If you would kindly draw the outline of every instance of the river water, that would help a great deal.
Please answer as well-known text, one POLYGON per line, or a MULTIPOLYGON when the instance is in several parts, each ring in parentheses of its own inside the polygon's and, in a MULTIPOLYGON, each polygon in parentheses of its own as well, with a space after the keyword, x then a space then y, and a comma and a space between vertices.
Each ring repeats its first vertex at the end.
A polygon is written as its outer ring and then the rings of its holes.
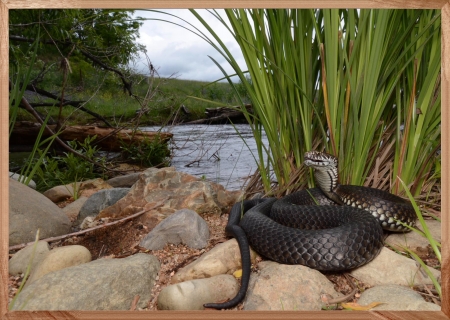
MULTIPOLYGON (((229 124, 219 125, 207 125, 200 124, 196 125, 187 125, 167 126, 161 131, 173 133, 173 137, 171 145, 172 158, 171 165, 180 171, 221 184, 228 190, 238 190, 242 188, 245 183, 247 178, 255 172, 256 168, 257 150, 255 141, 249 125, 239 124, 233 126, 229 124)), ((159 130, 159 127, 152 127, 142 127, 142 131, 154 131, 159 130)), ((263 143, 267 144, 267 140, 264 135, 263 143)))

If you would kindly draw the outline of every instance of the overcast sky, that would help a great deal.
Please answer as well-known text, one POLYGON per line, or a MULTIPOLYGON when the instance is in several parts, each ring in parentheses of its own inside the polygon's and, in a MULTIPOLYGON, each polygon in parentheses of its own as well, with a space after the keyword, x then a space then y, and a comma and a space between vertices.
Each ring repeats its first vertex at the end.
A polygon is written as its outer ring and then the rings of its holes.
MULTIPOLYGON (((145 20, 140 29, 140 38, 137 40, 146 47, 148 56, 161 77, 168 77, 174 74, 177 78, 184 79, 206 81, 213 81, 223 77, 222 72, 208 56, 214 57, 229 74, 234 73, 225 60, 214 48, 201 38, 189 31, 180 27, 166 22, 151 20, 145 20)), ((238 45, 228 30, 213 16, 205 10, 198 10, 214 31, 220 35, 221 39, 227 46, 243 69, 245 70, 245 63, 238 45)), ((180 17, 188 21, 205 32, 207 32, 193 15, 186 9, 173 9, 169 10, 161 10, 180 17)), ((137 10, 134 15, 146 18, 170 20, 189 27, 187 24, 180 20, 164 14, 137 10)), ((145 56, 140 59, 140 63, 146 63, 145 56)), ((138 69, 144 68, 142 64, 137 66, 138 69)), ((223 15, 223 10, 219 10, 223 15)))

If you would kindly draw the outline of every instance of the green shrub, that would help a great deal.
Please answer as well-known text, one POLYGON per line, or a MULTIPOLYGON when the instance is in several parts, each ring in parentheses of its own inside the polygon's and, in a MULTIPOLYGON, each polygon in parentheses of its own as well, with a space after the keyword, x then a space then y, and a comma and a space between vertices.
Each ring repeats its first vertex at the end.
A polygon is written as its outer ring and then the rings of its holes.
MULTIPOLYGON (((104 177, 102 172, 96 172, 94 163, 88 161, 72 153, 64 153, 63 156, 54 155, 46 156, 44 160, 37 170, 34 176, 38 191, 42 191, 47 190, 55 186, 67 184, 100 177, 104 177)), ((98 151, 96 147, 92 147, 91 143, 95 140, 96 136, 85 138, 83 143, 74 141, 68 142, 69 146, 93 161, 103 163, 105 162, 105 158, 97 155, 98 151)))
POLYGON ((122 157, 128 162, 138 164, 142 166, 149 167, 155 167, 153 166, 161 167, 170 165, 170 151, 168 148, 167 143, 163 141, 159 136, 158 136, 151 140, 146 137, 144 140, 139 143, 129 144, 121 141, 122 157))

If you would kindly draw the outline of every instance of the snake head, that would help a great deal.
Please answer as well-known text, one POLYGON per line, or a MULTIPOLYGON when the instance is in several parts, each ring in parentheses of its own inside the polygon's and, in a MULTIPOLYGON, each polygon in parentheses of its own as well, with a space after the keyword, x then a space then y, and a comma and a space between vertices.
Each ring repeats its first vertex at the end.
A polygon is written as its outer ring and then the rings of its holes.
POLYGON ((314 169, 321 170, 328 170, 331 168, 336 168, 338 164, 338 162, 337 158, 330 154, 322 152, 314 151, 310 151, 306 152, 304 157, 305 159, 304 164, 309 167, 313 167, 314 169))

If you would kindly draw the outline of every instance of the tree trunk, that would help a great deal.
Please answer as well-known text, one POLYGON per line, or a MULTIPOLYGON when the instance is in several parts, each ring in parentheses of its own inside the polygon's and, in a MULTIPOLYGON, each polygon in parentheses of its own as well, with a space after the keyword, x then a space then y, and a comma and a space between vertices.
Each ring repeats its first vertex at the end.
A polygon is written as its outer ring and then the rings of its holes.
MULTIPOLYGON (((146 139, 150 141, 154 140, 159 136, 162 142, 166 142, 171 139, 173 135, 169 133, 150 132, 146 131, 145 132, 139 131, 133 135, 132 130, 125 129, 115 132, 118 129, 110 128, 105 128, 93 126, 66 126, 62 132, 57 136, 63 140, 68 141, 76 140, 82 142, 88 137, 97 136, 93 143, 99 146, 101 150, 116 152, 121 151, 120 147, 123 143, 127 145, 134 143, 138 143, 146 139)), ((33 146, 40 129, 40 124, 28 122, 17 122, 14 128, 9 141, 10 145, 10 151, 17 149, 26 148, 26 146, 33 146)), ((43 138, 49 137, 50 133, 44 132, 43 138)), ((53 130, 56 128, 56 125, 49 125, 48 127, 53 130)))

